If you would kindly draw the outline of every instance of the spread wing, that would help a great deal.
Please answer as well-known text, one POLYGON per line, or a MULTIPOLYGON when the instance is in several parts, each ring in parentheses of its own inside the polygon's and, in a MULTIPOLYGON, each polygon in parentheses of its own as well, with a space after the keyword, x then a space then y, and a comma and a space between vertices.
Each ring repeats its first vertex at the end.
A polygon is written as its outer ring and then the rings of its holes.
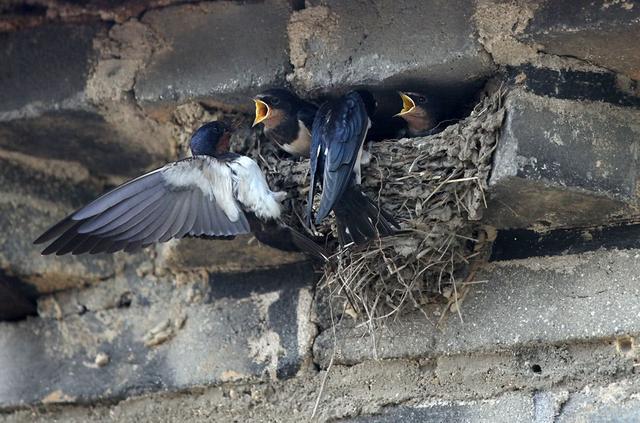
MULTIPOLYGON (((250 232, 250 226, 239 204, 245 204, 238 196, 239 191, 250 202, 259 203, 260 198, 256 196, 265 194, 263 185, 254 181, 254 174, 237 174, 235 167, 240 166, 239 171, 243 171, 242 160, 236 159, 226 162, 205 156, 198 156, 172 163, 124 184, 105 194, 89 204, 73 213, 52 227, 36 240, 36 244, 50 242, 42 254, 73 254, 124 251, 134 251, 153 243, 186 236, 231 236, 250 232)), ((267 189, 268 198, 275 203, 272 192, 267 189)), ((261 217, 267 217, 274 211, 269 209, 261 217)), ((280 205, 276 201, 278 215, 280 205)), ((260 173, 259 177, 264 181, 264 176, 260 173)), ((251 210, 254 204, 249 204, 251 210)))
POLYGON ((353 179, 353 170, 358 158, 359 151, 364 141, 370 123, 364 103, 357 93, 352 92, 327 106, 323 106, 316 116, 313 128, 312 155, 316 146, 320 146, 320 154, 324 156, 324 166, 322 186, 322 194, 319 208, 316 218, 318 224, 333 208, 353 179))

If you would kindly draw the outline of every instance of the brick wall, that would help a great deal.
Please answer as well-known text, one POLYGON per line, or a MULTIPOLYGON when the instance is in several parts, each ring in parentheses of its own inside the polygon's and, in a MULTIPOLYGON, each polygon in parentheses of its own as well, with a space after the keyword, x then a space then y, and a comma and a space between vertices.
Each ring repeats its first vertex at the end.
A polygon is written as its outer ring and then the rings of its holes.
POLYGON ((638 160, 640 137, 640 48, 640 5, 631 1, 374 0, 224 1, 137 0, 132 1, 11 0, 0 8, 0 321, 0 422, 61 420, 66 421, 298 421, 311 418, 365 422, 418 421, 562 422, 640 419, 640 346, 640 271, 638 160), (426 304, 421 313, 405 315, 374 329, 335 309, 335 322, 315 288, 319 276, 301 255, 280 253, 244 237, 230 243, 184 239, 131 255, 63 257, 42 257, 30 242, 50 224, 111 186, 177 157, 196 121, 224 115, 250 123, 251 95, 269 86, 287 85, 315 100, 363 85, 383 96, 398 89, 436 92, 448 117, 460 117, 467 113, 487 82, 508 86, 506 118, 495 155, 483 225, 497 229, 492 261, 484 265, 457 313, 443 314, 439 304, 426 304))

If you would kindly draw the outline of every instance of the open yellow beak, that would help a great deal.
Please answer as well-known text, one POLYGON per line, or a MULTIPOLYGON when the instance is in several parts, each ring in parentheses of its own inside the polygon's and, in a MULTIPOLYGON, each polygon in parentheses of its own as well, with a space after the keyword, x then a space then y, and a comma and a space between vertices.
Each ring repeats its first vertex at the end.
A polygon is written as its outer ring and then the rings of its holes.
POLYGON ((260 123, 269 117, 271 113, 270 107, 263 101, 258 99, 254 99, 255 105, 256 106, 255 111, 255 117, 252 127, 260 123))
POLYGON ((411 112, 415 107, 415 103, 409 96, 402 92, 397 93, 399 94, 401 98, 403 103, 403 107, 401 111, 394 116, 401 116, 411 112))

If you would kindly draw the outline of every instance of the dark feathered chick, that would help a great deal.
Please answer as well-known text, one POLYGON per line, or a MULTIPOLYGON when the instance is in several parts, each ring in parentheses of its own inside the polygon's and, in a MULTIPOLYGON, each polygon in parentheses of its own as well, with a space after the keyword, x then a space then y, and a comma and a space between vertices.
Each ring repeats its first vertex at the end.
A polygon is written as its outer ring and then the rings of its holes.
POLYGON ((71 214, 45 232, 34 243, 49 243, 42 254, 71 254, 110 252, 122 250, 130 252, 152 244, 186 236, 229 237, 254 232, 259 240, 262 231, 270 228, 282 229, 294 244, 319 256, 325 255, 315 244, 290 228, 283 227, 278 221, 281 213, 281 203, 286 193, 271 191, 261 170, 251 158, 229 152, 229 132, 223 122, 210 122, 199 128, 193 135, 190 142, 192 157, 173 162, 121 185, 71 214))
POLYGON ((255 107, 255 119, 253 125, 263 124, 265 136, 286 152, 295 156, 309 157, 311 142, 311 127, 317 110, 317 106, 300 98, 289 90, 277 88, 267 90, 254 97, 255 107))
POLYGON ((434 103, 429 97, 421 93, 409 92, 407 93, 399 92, 403 105, 402 109, 396 116, 400 117, 406 121, 407 127, 406 134, 412 137, 430 135, 432 131, 437 125, 436 117, 438 112, 434 103))
POLYGON ((316 114, 312 130, 312 144, 310 165, 311 183, 309 194, 307 216, 310 225, 316 182, 320 183, 322 190, 320 203, 315 220, 317 225, 333 210, 336 217, 339 239, 342 245, 352 242, 360 244, 377 237, 392 234, 397 226, 390 215, 378 208, 377 204, 363 193, 359 185, 361 180, 360 164, 363 151, 363 144, 371 124, 370 117, 375 109, 375 102, 372 95, 366 91, 353 91, 335 100, 325 103, 316 114))

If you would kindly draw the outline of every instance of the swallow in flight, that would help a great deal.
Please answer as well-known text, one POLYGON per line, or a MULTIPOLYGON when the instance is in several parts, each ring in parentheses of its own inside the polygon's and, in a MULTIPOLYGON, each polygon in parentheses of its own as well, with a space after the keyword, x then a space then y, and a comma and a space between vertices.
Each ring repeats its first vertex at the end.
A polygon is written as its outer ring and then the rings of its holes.
POLYGON ((361 90, 350 92, 334 101, 323 104, 316 115, 312 129, 312 142, 310 166, 311 179, 307 209, 307 221, 310 226, 316 185, 318 181, 322 189, 320 204, 314 221, 318 225, 333 210, 336 217, 339 240, 342 246, 352 242, 359 244, 378 237, 393 234, 398 225, 389 214, 378 208, 375 202, 365 195, 360 188, 361 174, 360 168, 364 142, 371 124, 370 116, 374 113, 376 105, 373 96, 368 91, 361 90))
POLYGON ((253 126, 263 123, 265 136, 286 152, 297 157, 308 157, 311 145, 311 129, 315 115, 317 111, 317 106, 300 98, 289 90, 277 88, 267 90, 254 97, 255 107, 255 118, 253 126))
MULTIPOLYGON (((230 134, 224 122, 214 121, 201 126, 191 137, 190 146, 192 157, 173 162, 121 185, 74 212, 49 229, 36 240, 35 244, 48 243, 42 254, 74 254, 124 251, 132 252, 155 243, 186 236, 227 238, 249 233, 266 225, 280 226, 278 220, 281 214, 281 203, 287 193, 271 191, 261 170, 253 159, 229 151, 230 134)), ((302 247, 316 248, 315 243, 287 227, 287 236, 302 247)))

